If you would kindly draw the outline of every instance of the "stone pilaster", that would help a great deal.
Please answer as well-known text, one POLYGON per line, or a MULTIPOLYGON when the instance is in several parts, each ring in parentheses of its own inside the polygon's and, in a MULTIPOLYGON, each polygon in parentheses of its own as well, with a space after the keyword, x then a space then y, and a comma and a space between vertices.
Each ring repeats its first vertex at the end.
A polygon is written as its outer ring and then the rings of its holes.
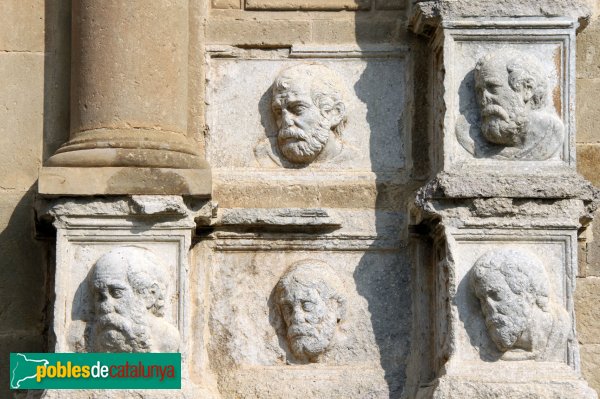
POLYGON ((210 171, 198 144, 188 137, 188 2, 183 0, 162 1, 158 2, 112 0, 104 2, 78 0, 73 2, 71 84, 71 138, 47 162, 40 174, 39 193, 53 195, 135 194, 169 194, 210 195, 211 189, 210 171))
POLYGON ((421 269, 415 273, 415 288, 430 283, 431 292, 421 294, 416 289, 415 314, 429 314, 431 334, 415 333, 413 345, 414 358, 405 397, 429 398, 484 397, 536 398, 596 398, 595 392, 581 379, 573 304, 574 282, 577 275, 577 242, 579 229, 589 223, 598 192, 575 172, 575 34, 588 13, 578 2, 536 2, 534 6, 515 1, 493 2, 456 1, 424 1, 414 4, 411 28, 429 39, 432 106, 429 111, 432 121, 430 135, 432 162, 437 175, 419 191, 411 216, 416 236, 414 253, 421 269))

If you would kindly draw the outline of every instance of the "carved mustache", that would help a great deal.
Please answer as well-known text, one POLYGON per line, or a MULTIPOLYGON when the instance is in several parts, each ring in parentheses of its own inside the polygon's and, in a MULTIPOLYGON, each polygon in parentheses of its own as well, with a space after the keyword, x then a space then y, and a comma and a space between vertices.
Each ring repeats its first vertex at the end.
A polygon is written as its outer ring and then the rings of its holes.
POLYGON ((482 111, 482 113, 483 117, 494 116, 498 116, 503 119, 503 120, 508 122, 510 119, 510 117, 506 110, 500 106, 495 104, 493 104, 486 106, 482 111))
POLYGON ((308 137, 307 136, 302 130, 286 128, 279 131, 278 138, 284 140, 293 139, 306 141, 308 137))
POLYGON ((288 328, 287 336, 290 338, 294 338, 300 336, 307 336, 316 337, 316 332, 314 328, 315 327, 303 325, 293 325, 288 328))

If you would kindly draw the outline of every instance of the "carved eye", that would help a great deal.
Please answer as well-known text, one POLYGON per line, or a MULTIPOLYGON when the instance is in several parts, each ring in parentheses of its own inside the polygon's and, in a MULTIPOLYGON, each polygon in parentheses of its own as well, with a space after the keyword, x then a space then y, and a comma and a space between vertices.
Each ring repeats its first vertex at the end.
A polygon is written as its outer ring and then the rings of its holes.
POLYGON ((493 83, 488 83, 486 86, 486 90, 492 94, 496 95, 497 93, 498 95, 498 89, 501 85, 493 83))
POLYGON ((303 301, 302 303, 302 307, 304 311, 308 312, 312 312, 313 311, 315 307, 315 303, 308 301, 303 301))
POLYGON ((282 109, 279 107, 273 107, 272 110, 274 114, 278 117, 280 117, 282 113, 282 109))
POLYGON ((114 298, 121 298, 123 295, 124 289, 115 287, 110 287, 109 290, 110 295, 114 298))
POLYGON ((488 297, 493 300, 497 302, 498 301, 500 301, 500 297, 498 291, 489 291, 488 293, 488 297))
POLYGON ((291 112, 297 115, 302 114, 307 108, 305 105, 301 104, 295 104, 290 108, 291 112))

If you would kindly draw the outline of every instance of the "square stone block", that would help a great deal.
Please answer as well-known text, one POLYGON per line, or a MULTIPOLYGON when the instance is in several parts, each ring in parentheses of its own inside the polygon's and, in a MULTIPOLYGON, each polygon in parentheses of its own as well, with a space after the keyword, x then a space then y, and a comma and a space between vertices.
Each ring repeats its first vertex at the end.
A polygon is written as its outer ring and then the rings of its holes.
POLYGON ((0 50, 5 51, 13 51, 44 52, 45 27, 45 11, 46 3, 42 0, 31 0, 27 1, 15 0, 3 0, 0 4, 0 15, 2 15, 5 23, 0 24, 0 50))

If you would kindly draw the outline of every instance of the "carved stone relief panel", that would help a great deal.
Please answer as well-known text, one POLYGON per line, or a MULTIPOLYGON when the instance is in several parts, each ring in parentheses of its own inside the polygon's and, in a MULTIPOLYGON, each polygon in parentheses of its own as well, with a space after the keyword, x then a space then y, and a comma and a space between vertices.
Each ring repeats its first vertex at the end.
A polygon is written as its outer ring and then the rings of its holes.
POLYGON ((504 241, 500 235, 497 240, 476 241, 463 236, 459 238, 457 249, 457 288, 455 301, 460 321, 458 330, 457 345, 461 360, 487 362, 528 360, 543 361, 553 361, 571 364, 574 355, 572 313, 570 277, 572 272, 572 262, 566 249, 571 244, 568 236, 548 237, 547 231, 544 238, 536 238, 533 231, 529 236, 524 235, 511 242, 504 241))
POLYGON ((562 300, 556 296, 550 288, 549 278, 542 262, 533 253, 511 249, 500 249, 487 252, 476 261, 470 273, 470 286, 480 302, 488 334, 500 352, 504 352, 501 360, 553 360, 564 361, 564 353, 571 330, 570 318, 562 300))
MULTIPOLYGON (((211 297, 209 358, 216 363, 219 383, 226 397, 245 396, 263 397, 302 396, 354 397, 365 395, 369 397, 397 397, 404 384, 411 325, 409 273, 406 254, 395 252, 326 250, 290 249, 292 245, 300 244, 286 241, 288 248, 281 241, 270 249, 247 250, 249 241, 218 249, 211 256, 211 272, 210 293, 211 297)), ((328 245, 320 240, 315 245, 328 245)))
POLYGON ((469 22, 453 23, 449 22, 446 30, 444 64, 446 71, 444 81, 444 100, 447 110, 444 123, 447 134, 444 144, 445 160, 450 165, 499 165, 504 168, 516 167, 518 161, 535 162, 545 162, 546 166, 574 165, 574 123, 572 111, 574 107, 574 69, 570 55, 573 49, 573 21, 556 19, 541 27, 528 20, 519 21, 508 19, 474 24, 469 22))
POLYGON ((564 156, 563 145, 565 134, 564 123, 559 115, 563 114, 561 95, 560 78, 563 72, 554 61, 561 53, 561 48, 556 44, 537 45, 517 44, 508 45, 504 43, 491 44, 484 46, 474 46, 458 42, 455 48, 464 58, 457 84, 459 98, 456 128, 456 137, 461 147, 477 158, 507 160, 545 161, 551 159, 560 159, 564 156))
POLYGON ((76 351, 113 352, 155 352, 160 351, 175 352, 179 349, 178 310, 177 274, 178 266, 174 262, 177 258, 177 244, 172 242, 152 243, 135 241, 115 242, 98 242, 84 240, 74 244, 71 253, 72 286, 77 288, 72 292, 72 302, 66 304, 72 320, 67 320, 68 349, 76 351))
POLYGON ((311 48, 293 47, 291 51, 254 51, 213 47, 208 49, 207 122, 209 129, 207 140, 207 155, 213 168, 238 168, 268 170, 278 170, 306 168, 324 170, 398 171, 405 167, 409 100, 410 86, 407 78, 406 53, 403 49, 387 48, 372 52, 340 46, 333 48, 311 48))
POLYGON ((87 281, 93 304, 93 318, 88 322, 86 338, 86 349, 90 352, 176 352, 179 348, 180 337, 177 327, 165 320, 165 305, 170 305, 173 296, 169 296, 168 266, 150 250, 136 246, 125 246, 112 249, 100 257, 94 264, 87 281))

